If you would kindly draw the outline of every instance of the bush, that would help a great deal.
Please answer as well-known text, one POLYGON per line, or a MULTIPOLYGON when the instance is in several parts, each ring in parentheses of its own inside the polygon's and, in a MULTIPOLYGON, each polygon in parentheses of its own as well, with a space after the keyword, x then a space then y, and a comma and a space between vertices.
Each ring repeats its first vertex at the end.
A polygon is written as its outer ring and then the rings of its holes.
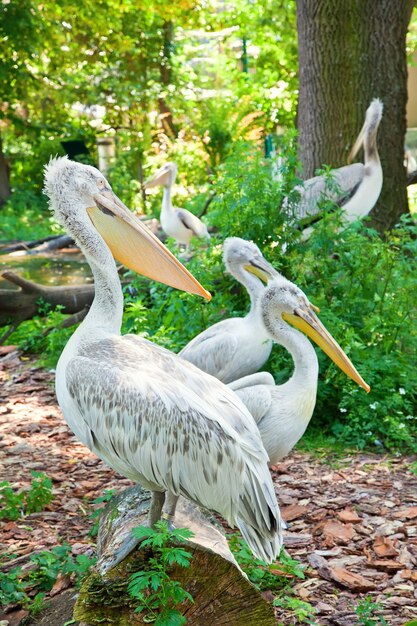
MULTIPOLYGON (((285 275, 299 285, 321 310, 320 317, 354 363, 371 388, 370 395, 366 394, 333 365, 325 355, 319 351, 320 369, 320 381, 317 403, 312 425, 349 444, 362 448, 369 445, 395 450, 404 449, 415 450, 417 374, 413 356, 417 351, 416 310, 412 295, 417 287, 416 257, 417 247, 417 227, 410 218, 404 217, 399 226, 383 239, 375 232, 358 223, 336 233, 337 216, 329 216, 316 227, 309 241, 290 250, 283 263, 285 275)), ((275 350, 270 365, 271 372, 282 370, 282 361, 275 350)), ((292 370, 285 364, 285 376, 292 370)))

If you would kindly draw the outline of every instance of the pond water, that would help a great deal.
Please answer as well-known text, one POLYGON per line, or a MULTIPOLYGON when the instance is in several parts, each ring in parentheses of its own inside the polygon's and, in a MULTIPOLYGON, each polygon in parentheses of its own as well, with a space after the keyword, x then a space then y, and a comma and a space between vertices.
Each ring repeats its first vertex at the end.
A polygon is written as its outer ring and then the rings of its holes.
MULTIPOLYGON (((32 255, 21 256, 7 255, 0 255, 0 272, 9 269, 27 279, 44 285, 51 286, 88 284, 93 282, 91 271, 82 254, 78 252, 76 253, 57 253, 46 256, 32 255)), ((17 286, 4 279, 0 275, 0 289, 19 289, 17 286)))

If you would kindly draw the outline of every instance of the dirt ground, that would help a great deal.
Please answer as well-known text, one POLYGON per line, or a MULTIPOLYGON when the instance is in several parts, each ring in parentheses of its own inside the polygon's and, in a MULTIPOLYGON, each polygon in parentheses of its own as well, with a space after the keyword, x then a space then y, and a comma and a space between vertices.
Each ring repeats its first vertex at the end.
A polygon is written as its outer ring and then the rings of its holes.
MULTIPOLYGON (((382 607, 379 613, 390 626, 403 626, 406 621, 417 620, 417 477, 409 468, 416 458, 379 456, 368 454, 347 454, 343 458, 317 457, 296 451, 274 468, 273 476, 283 516, 290 525, 285 535, 286 547, 291 556, 308 567, 305 580, 294 580, 294 595, 315 607, 314 623, 320 625, 382 624, 377 611, 373 615, 374 622, 357 621, 356 607, 368 596, 382 607)), ((131 484, 108 468, 76 440, 66 425, 56 403, 53 385, 53 373, 35 367, 32 361, 13 352, 0 354, 0 481, 5 480, 20 490, 28 487, 31 479, 30 470, 44 471, 52 480, 54 499, 44 512, 30 515, 13 522, 2 522, 0 530, 0 553, 8 553, 7 561, 2 563, 2 568, 25 564, 33 552, 51 548, 66 541, 72 546, 73 554, 94 554, 94 542, 88 535, 91 525, 91 501, 108 489, 123 489, 131 484)), ((32 623, 41 626, 61 626, 70 619, 76 591, 60 580, 53 590, 49 608, 32 623)), ((28 613, 13 608, 0 615, 0 626, 19 626, 28 613)), ((277 609, 277 624, 291 625, 301 623, 289 609, 277 609)))

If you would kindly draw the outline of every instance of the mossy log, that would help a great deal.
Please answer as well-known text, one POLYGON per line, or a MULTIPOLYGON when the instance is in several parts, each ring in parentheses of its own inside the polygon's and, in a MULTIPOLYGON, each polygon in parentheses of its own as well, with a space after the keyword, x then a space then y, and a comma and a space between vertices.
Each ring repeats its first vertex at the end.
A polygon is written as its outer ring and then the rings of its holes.
POLYGON ((2 278, 18 286, 20 290, 12 290, 0 289, 0 327, 10 323, 15 324, 30 318, 39 313, 39 302, 47 303, 53 307, 61 304, 63 313, 75 314, 91 304, 94 297, 94 285, 92 284, 50 287, 27 280, 10 270, 6 270, 1 273, 2 278))
MULTIPOLYGON (((237 565, 221 528, 217 522, 193 504, 180 497, 175 520, 176 527, 186 527, 193 531, 194 537, 188 543, 187 549, 193 554, 189 568, 173 567, 170 576, 193 596, 194 603, 186 602, 177 607, 187 619, 188 626, 206 625, 225 626, 273 626, 275 621, 273 608, 250 582, 237 565)), ((145 568, 152 553, 147 549, 140 549, 140 545, 119 564, 109 570, 114 553, 129 536, 132 528, 146 523, 150 500, 150 494, 139 487, 133 487, 123 492, 108 504, 101 518, 98 541, 98 562, 94 572, 83 582, 74 612, 74 618, 84 625, 93 626, 130 626, 148 623, 144 613, 135 613, 135 602, 127 594, 128 579, 132 574, 145 568)))

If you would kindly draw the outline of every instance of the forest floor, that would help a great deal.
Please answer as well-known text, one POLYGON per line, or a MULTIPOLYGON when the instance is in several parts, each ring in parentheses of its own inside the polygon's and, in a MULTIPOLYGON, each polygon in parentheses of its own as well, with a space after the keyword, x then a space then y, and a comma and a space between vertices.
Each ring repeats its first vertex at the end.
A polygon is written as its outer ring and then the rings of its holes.
MULTIPOLYGON (((398 626, 417 619, 417 514, 415 458, 382 456, 360 453, 314 455, 307 453, 295 452, 274 468, 273 477, 282 512, 289 526, 285 542, 289 554, 306 566, 305 578, 292 580, 292 597, 312 605, 316 613, 304 619, 298 609, 298 616, 289 607, 276 609, 277 623, 285 625, 304 623, 341 626, 383 624, 398 626)), ((132 483, 117 475, 75 439, 64 421, 55 399, 52 374, 36 366, 33 361, 14 352, 0 353, 0 480, 6 480, 19 489, 27 489, 31 480, 30 469, 44 472, 52 479, 54 498, 43 513, 35 513, 11 522, 2 522, 0 530, 0 553, 8 555, 0 567, 6 570, 16 564, 24 566, 34 552, 51 549, 65 541, 71 545, 73 554, 94 554, 95 545, 89 534, 93 522, 89 516, 95 507, 90 503, 108 489, 122 489, 132 483)), ((71 618, 75 592, 69 580, 59 579, 48 598, 49 607, 30 624, 48 626, 61 626, 71 618)), ((27 612, 15 608, 0 615, 0 626, 19 626, 27 617, 27 612)), ((264 596, 272 600, 272 594, 267 591, 264 596)))

